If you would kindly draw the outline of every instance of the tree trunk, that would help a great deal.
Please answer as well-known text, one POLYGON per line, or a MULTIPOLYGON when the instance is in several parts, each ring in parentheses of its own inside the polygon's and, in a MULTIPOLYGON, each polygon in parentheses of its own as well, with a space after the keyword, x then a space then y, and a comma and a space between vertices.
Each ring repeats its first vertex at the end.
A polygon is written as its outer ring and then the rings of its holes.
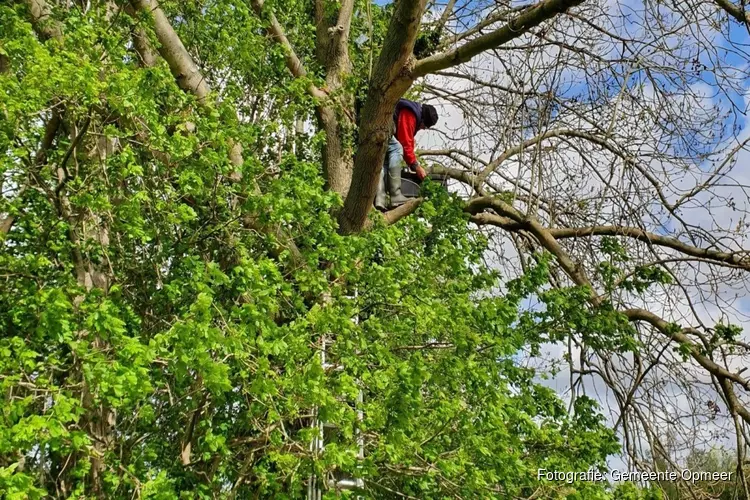
POLYGON ((352 65, 348 50, 348 44, 354 1, 350 0, 342 1, 339 9, 332 11, 329 7, 327 12, 324 0, 315 0, 316 42, 316 58, 326 71, 326 90, 329 96, 316 108, 320 128, 326 133, 326 142, 322 151, 324 174, 328 188, 346 198, 351 182, 353 166, 353 145, 351 139, 355 125, 352 112, 354 105, 354 96, 343 88, 344 82, 352 74, 352 65))
POLYGON ((351 182, 353 167, 353 152, 346 135, 346 128, 341 117, 336 116, 335 110, 330 107, 321 107, 318 111, 318 120, 320 126, 326 134, 326 141, 323 149, 322 156, 325 179, 329 189, 339 194, 344 200, 347 196, 351 182))

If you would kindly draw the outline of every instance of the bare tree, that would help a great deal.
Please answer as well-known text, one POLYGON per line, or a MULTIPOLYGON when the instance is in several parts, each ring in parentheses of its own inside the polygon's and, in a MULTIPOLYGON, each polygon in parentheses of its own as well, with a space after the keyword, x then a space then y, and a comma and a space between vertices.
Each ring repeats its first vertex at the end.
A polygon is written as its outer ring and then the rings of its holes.
MULTIPOLYGON (((709 448, 717 442, 738 449, 739 496, 748 496, 744 464, 748 446, 748 377, 743 373, 750 353, 746 334, 725 335, 727 323, 745 324, 748 262, 746 218, 748 203, 745 161, 748 137, 741 124, 745 114, 746 54, 736 22, 747 23, 741 6, 721 1, 632 5, 587 2, 557 20, 469 62, 426 79, 423 91, 454 118, 456 126, 450 135, 432 137, 433 147, 420 153, 435 160, 432 170, 452 177, 455 189, 466 197, 471 220, 498 241, 496 259, 504 270, 522 268, 529 250, 543 249, 554 255, 562 273, 560 284, 586 287, 593 307, 611 303, 637 328, 639 345, 637 353, 626 355, 593 347, 574 335, 569 339, 567 385, 561 378, 558 385, 573 394, 589 392, 611 405, 611 417, 623 437, 631 466, 655 469, 654 456, 677 467, 693 446, 709 448), (615 277, 601 268, 614 262, 601 246, 612 239, 624 248, 625 259, 615 259, 615 277), (644 290, 636 285, 644 270, 658 270, 663 282, 644 290), (665 442, 664 428, 671 428, 672 443, 665 442)), ((445 26, 453 28, 451 44, 482 36, 509 17, 509 8, 487 4, 481 18, 477 12, 456 13, 445 26)))

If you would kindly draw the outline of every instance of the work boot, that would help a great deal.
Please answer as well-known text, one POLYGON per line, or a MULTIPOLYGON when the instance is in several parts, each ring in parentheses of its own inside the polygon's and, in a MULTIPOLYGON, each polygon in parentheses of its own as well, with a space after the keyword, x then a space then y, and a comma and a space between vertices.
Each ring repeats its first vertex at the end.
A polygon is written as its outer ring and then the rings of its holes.
POLYGON ((401 171, 400 164, 394 168, 389 168, 389 174, 388 185, 390 197, 390 208, 395 208, 405 203, 409 199, 402 194, 401 183, 401 171))
POLYGON ((378 187, 376 195, 374 204, 375 208, 383 212, 387 211, 387 199, 384 176, 385 176, 385 172, 382 172, 379 179, 378 187))

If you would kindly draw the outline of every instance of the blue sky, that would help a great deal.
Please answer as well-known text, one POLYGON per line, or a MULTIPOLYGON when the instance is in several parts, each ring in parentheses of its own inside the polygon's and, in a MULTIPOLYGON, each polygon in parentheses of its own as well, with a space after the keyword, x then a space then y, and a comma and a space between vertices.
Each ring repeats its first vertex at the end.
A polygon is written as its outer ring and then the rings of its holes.
MULTIPOLYGON (((694 53, 702 69, 680 85, 702 84, 711 102, 720 109, 708 122, 710 126, 724 125, 726 129, 723 135, 716 135, 713 140, 708 138, 699 130, 692 134, 687 134, 687 142, 683 145, 673 145, 676 153, 683 152, 678 148, 693 148, 710 152, 719 146, 736 143, 736 136, 746 137, 750 132, 746 108, 746 98, 749 82, 744 74, 740 73, 735 82, 720 82, 712 69, 717 63, 709 51, 701 50, 694 53)), ((750 35, 747 28, 734 21, 728 24, 728 32, 713 41, 724 68, 735 68, 742 71, 747 70, 750 59, 750 35)), ((731 210, 715 211, 705 209, 701 219, 691 214, 690 222, 698 224, 710 233, 713 216, 721 221, 725 228, 736 222, 738 215, 734 215, 731 210)), ((737 166, 733 172, 737 177, 736 182, 750 184, 750 154, 741 152, 737 166)), ((674 235, 677 224, 665 215, 660 219, 655 219, 654 232, 674 235)), ((566 93, 571 95, 585 94, 589 91, 584 80, 578 79, 575 84, 566 89, 566 93)), ((636 71, 630 77, 628 84, 631 88, 647 81, 643 71, 636 71)), ((741 298, 735 305, 741 313, 750 313, 750 298, 741 298)), ((666 77, 656 75, 655 80, 667 88, 677 88, 666 77)), ((558 390, 564 390, 567 383, 566 377, 562 376, 559 380, 551 381, 558 390)), ((631 21, 622 28, 630 32, 637 32, 638 26, 631 21)), ((622 0, 622 4, 642 5, 642 0, 622 0)), ((722 313, 722 309, 705 303, 707 309, 713 308, 712 314, 722 313)), ((707 161, 698 167, 706 172, 711 167, 711 163, 707 161)), ((621 467, 624 463, 618 458, 613 458, 611 465, 621 467)), ((747 204, 747 197, 738 192, 739 201, 747 204)), ((721 293, 731 295, 732 289, 720 290, 721 293)), ((612 93, 619 92, 620 87, 616 85, 612 93)), ((535 307, 530 301, 526 306, 535 307)), ((529 2, 517 2, 517 4, 529 4, 529 2)), ((654 305, 658 313, 658 305, 654 305)), ((684 235, 678 235, 684 240, 684 235)), ((589 388, 594 389, 593 383, 589 388)), ((750 206, 743 207, 750 210, 750 206)))

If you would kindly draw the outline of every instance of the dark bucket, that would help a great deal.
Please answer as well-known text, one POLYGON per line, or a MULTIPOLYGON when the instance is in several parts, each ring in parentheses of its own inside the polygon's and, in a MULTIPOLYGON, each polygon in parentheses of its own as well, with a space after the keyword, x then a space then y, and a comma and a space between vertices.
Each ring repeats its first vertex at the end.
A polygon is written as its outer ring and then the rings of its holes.
MULTIPOLYGON (((405 197, 412 198, 419 197, 421 182, 415 173, 407 170, 402 170, 402 181, 401 185, 402 193, 405 197)), ((430 174, 430 178, 433 182, 437 182, 444 186, 447 186, 447 177, 442 175, 430 174)))

